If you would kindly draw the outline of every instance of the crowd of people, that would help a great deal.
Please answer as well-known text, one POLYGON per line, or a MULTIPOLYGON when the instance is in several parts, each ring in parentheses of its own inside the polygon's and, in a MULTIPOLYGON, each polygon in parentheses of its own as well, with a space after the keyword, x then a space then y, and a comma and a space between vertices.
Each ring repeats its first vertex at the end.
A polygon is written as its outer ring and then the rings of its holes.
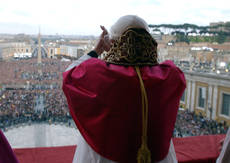
POLYGON ((198 115, 193 112, 190 112, 187 108, 186 110, 180 111, 178 112, 177 117, 177 118, 174 130, 174 137, 178 137, 195 136, 201 135, 220 134, 226 134, 228 129, 228 127, 226 123, 225 122, 221 123, 219 123, 216 121, 208 119, 201 114, 198 115))
POLYGON ((30 72, 24 72, 21 74, 21 78, 29 80, 28 79, 44 80, 48 80, 55 79, 53 78, 59 79, 59 75, 58 77, 57 72, 51 72, 53 73, 48 72, 45 72, 41 74, 38 72, 28 73, 30 72))
MULTIPOLYGON (((43 122, 51 123, 56 122, 64 122, 69 123, 71 117, 69 113, 66 100, 61 89, 62 83, 62 74, 71 62, 65 62, 55 59, 47 59, 43 59, 42 64, 37 64, 37 60, 33 59, 16 61, 1 62, 0 67, 0 129, 4 130, 11 126, 24 123, 43 122), (37 110, 37 105, 42 102, 41 109, 37 110), (41 102, 38 97, 43 97, 41 102)), ((227 131, 227 125, 224 123, 217 123, 216 121, 207 119, 201 115, 197 115, 188 111, 179 111, 178 113, 174 131, 174 137, 179 137, 226 133, 227 131)))
POLYGON ((71 118, 69 114, 66 101, 61 90, 61 89, 52 89, 48 90, 6 90, 1 92, 0 115, 0 128, 5 129, 11 126, 23 123, 44 122, 52 123, 53 122, 64 122, 68 123, 71 118))
POLYGON ((59 83, 61 86, 62 80, 62 73, 67 67, 70 62, 65 62, 57 59, 53 59, 45 58, 43 59, 42 63, 38 64, 36 58, 31 58, 33 59, 23 60, 1 61, 0 68, 1 72, 0 73, 0 77, 1 85, 8 85, 31 84, 37 84, 42 83, 40 84, 49 83, 59 83))
POLYGON ((67 104, 61 89, 62 77, 62 73, 66 68, 70 62, 61 62, 60 60, 52 59, 43 59, 43 63, 37 64, 37 59, 28 59, 30 60, 11 61, 1 62, 0 67, 0 124, 0 129, 4 130, 12 126, 20 124, 38 122, 46 122, 50 123, 55 122, 67 122, 68 124, 71 117, 68 111, 67 104), (42 97, 42 101, 38 98, 42 97), (40 105, 40 108, 37 106, 40 105))

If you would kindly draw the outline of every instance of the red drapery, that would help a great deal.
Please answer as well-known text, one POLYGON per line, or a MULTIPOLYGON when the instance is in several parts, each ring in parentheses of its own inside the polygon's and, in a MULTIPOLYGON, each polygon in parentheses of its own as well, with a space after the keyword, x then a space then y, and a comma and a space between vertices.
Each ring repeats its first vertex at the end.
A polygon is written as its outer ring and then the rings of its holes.
MULTIPOLYGON (((177 157, 179 163, 215 163, 216 158, 219 156, 219 141, 225 137, 225 135, 211 135, 209 136, 198 136, 183 138, 174 138, 173 141, 177 157)), ((63 147, 58 147, 36 148, 14 149, 14 151, 20 163, 72 163, 73 158, 75 151, 76 146, 67 146, 63 147)))

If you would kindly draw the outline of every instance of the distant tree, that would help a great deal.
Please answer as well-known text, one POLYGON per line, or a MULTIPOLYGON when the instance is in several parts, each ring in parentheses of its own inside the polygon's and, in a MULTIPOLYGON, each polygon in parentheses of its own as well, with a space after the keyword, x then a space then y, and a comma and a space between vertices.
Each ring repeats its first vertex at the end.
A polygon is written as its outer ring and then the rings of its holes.
POLYGON ((226 40, 226 36, 224 32, 218 32, 217 41, 219 43, 224 43, 226 40))
POLYGON ((183 32, 179 32, 178 31, 174 32, 176 33, 176 42, 185 42, 189 44, 190 40, 189 42, 188 36, 183 32))
POLYGON ((199 33, 201 34, 210 33, 207 29, 202 29, 199 33))
POLYGON ((226 23, 225 24, 226 27, 230 27, 230 22, 228 22, 226 23))
POLYGON ((160 29, 156 28, 155 28, 151 31, 160 31, 160 29))
MULTIPOLYGON (((199 26, 194 24, 190 24, 188 23, 176 25, 170 24, 166 24, 154 25, 150 24, 149 26, 150 28, 159 29, 161 27, 168 28, 176 30, 170 34, 175 35, 176 35, 177 40, 178 42, 182 41, 189 42, 215 42, 222 43, 228 41, 230 41, 230 22, 229 22, 223 25, 222 24, 214 26, 199 26), (187 36, 188 33, 199 33, 196 31, 200 31, 199 34, 210 33, 208 34, 213 34, 213 36, 205 37, 207 36, 187 36), (220 27, 224 27, 227 29, 229 29, 229 32, 218 31, 214 30, 219 28, 220 27), (185 32, 181 31, 182 28, 183 30, 184 28, 185 32), (188 30, 191 30, 192 28, 192 31, 188 32, 188 30)), ((157 31, 156 29, 155 31, 157 31)))

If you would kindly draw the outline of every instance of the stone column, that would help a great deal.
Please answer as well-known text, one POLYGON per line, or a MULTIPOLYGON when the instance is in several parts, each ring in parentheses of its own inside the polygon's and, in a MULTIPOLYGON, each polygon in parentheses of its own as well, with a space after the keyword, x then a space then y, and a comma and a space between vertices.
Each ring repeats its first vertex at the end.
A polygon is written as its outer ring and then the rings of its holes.
POLYGON ((192 111, 193 113, 195 106, 195 97, 196 99, 195 91, 195 87, 196 89, 195 84, 196 84, 195 81, 191 81, 192 85, 191 92, 191 104, 190 111, 192 111))
POLYGON ((216 109, 217 104, 218 94, 218 86, 216 85, 214 85, 213 97, 212 101, 213 99, 212 112, 212 119, 215 120, 216 119, 216 115, 217 107, 216 109))
POLYGON ((38 58, 37 63, 40 64, 41 62, 41 43, 40 34, 40 30, 39 28, 38 41, 38 56, 37 60, 38 58))
POLYGON ((211 85, 209 85, 208 88, 208 94, 207 109, 207 113, 206 111, 207 118, 212 119, 212 115, 213 109, 212 102, 213 98, 212 100, 213 95, 212 97, 213 90, 213 86, 211 85))
POLYGON ((187 87, 186 91, 187 89, 187 94, 186 99, 187 97, 186 102, 187 100, 186 107, 187 108, 190 110, 191 104, 190 98, 191 100, 190 95, 191 97, 191 81, 190 80, 186 80, 188 81, 187 83, 187 87))

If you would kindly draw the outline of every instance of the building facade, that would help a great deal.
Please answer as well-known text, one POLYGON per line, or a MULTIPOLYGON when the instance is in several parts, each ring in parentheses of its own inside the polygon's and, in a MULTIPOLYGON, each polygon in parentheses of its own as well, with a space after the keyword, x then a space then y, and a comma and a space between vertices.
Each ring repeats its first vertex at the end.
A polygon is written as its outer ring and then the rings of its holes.
POLYGON ((182 107, 196 113, 197 114, 201 114, 206 117, 210 119, 215 120, 219 122, 223 122, 225 121, 229 126, 230 124, 230 77, 228 76, 222 76, 220 75, 190 72, 184 72, 186 77, 187 87, 182 97, 180 102, 182 107))
POLYGON ((67 56, 71 57, 78 58, 84 54, 84 49, 80 46, 63 45, 62 45, 60 47, 60 51, 61 55, 67 56))
POLYGON ((2 43, 0 46, 0 54, 3 60, 8 60, 14 58, 20 58, 27 57, 31 57, 32 53, 32 49, 31 45, 28 44, 24 42, 12 42, 10 43, 2 43))

